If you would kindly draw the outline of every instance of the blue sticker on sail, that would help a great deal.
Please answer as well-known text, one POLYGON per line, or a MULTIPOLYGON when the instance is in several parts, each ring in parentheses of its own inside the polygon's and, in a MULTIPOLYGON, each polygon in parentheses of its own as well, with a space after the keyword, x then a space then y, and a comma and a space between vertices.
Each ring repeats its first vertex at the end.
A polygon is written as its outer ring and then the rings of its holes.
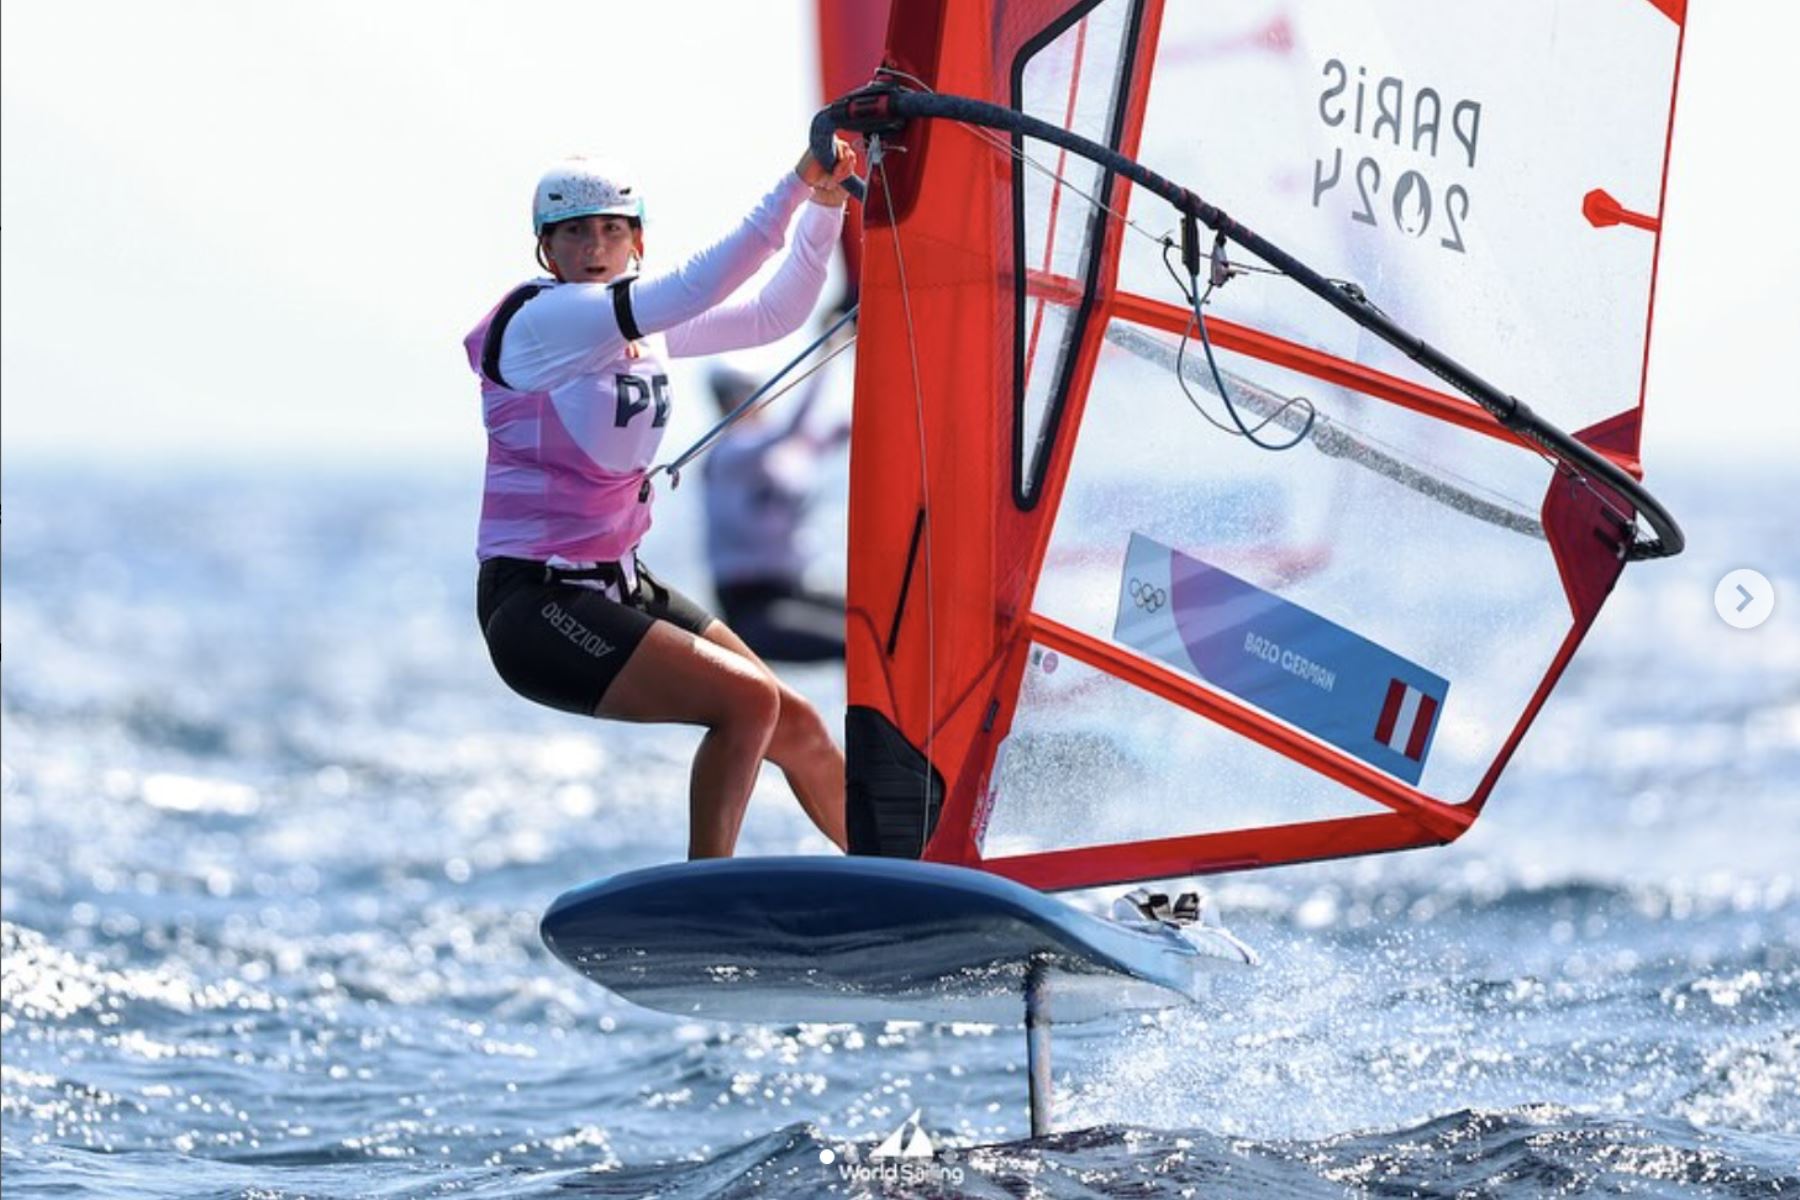
POLYGON ((1114 634, 1115 640, 1230 694, 1410 784, 1418 785, 1448 692, 1448 680, 1335 623, 1218 568, 1133 533, 1122 578, 1114 634))

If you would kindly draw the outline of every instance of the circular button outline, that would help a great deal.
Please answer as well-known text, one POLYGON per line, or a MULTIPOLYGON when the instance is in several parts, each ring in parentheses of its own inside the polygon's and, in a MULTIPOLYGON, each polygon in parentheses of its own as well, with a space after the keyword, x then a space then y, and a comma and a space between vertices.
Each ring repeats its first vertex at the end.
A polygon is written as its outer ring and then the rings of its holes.
POLYGON ((1716 612, 1725 623, 1735 629, 1752 630, 1766 622, 1774 611, 1775 591, 1770 579, 1753 568, 1737 568, 1725 574, 1715 588, 1713 600, 1716 612), (1752 598, 1745 602, 1740 587, 1752 598))

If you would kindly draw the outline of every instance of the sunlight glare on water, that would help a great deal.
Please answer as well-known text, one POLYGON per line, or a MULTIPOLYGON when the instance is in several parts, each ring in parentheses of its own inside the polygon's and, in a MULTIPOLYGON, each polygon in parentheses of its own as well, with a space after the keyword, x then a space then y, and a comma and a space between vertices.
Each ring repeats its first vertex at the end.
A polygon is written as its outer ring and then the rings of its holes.
MULTIPOLYGON (((1749 637, 1710 616, 1707 537, 1773 517, 1721 506, 1691 518, 1696 557, 1631 572, 1475 830, 1454 848, 1209 881, 1226 922, 1265 956, 1199 1008, 1058 1030, 1056 1139, 1027 1146, 1021 1032, 1011 1027, 928 1025, 741 1027, 682 1021, 629 1006, 551 961, 537 937, 537 917, 567 887, 680 854, 692 731, 589 723, 520 703, 493 678, 472 618, 471 497, 461 478, 311 480, 275 475, 132 481, 102 496, 67 474, 8 474, 3 733, 4 1143, 8 1194, 63 1188, 170 1195, 566 1194, 748 1195, 769 1188, 821 1193, 913 1111, 971 1194, 1090 1194, 1094 1187, 1173 1196, 1231 1186, 1339 1196, 1346 1188, 1483 1186, 1518 1197, 1589 1188, 1765 1194, 1800 1185, 1800 962, 1794 845, 1800 844, 1800 635, 1778 622, 1749 637), (107 531, 103 556, 65 556, 69 526, 107 531)), ((825 849, 772 771, 757 786, 742 848, 751 854, 825 849)), ((672 537, 648 556, 676 580, 700 577, 695 549, 672 537)), ((829 713, 843 706, 841 678, 816 667, 792 675, 829 713)), ((1791 547, 1768 569, 1784 588, 1799 587, 1791 547)))

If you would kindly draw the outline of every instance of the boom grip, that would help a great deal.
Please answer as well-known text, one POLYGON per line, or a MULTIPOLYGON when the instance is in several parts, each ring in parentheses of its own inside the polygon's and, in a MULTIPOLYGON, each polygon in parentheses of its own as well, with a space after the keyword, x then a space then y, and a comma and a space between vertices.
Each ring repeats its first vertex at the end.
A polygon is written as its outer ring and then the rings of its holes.
MULTIPOLYGON (((837 160, 834 136, 839 125, 833 117, 834 105, 817 113, 811 123, 809 135, 809 149, 815 159, 828 170, 835 167, 837 160)), ((843 180, 842 187, 860 203, 866 199, 866 185, 864 180, 852 175, 843 180)))

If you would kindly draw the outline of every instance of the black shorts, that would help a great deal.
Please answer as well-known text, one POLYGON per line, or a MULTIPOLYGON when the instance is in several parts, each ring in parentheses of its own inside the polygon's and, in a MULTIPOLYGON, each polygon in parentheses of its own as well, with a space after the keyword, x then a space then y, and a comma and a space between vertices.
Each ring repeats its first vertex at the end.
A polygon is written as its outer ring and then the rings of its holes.
POLYGON ((542 562, 494 557, 481 563, 477 594, 478 617, 494 665, 501 678, 520 695, 547 706, 586 716, 594 715, 606 691, 656 620, 664 620, 699 637, 715 619, 700 605, 666 585, 638 564, 638 594, 620 603, 599 590, 553 579, 542 562))

